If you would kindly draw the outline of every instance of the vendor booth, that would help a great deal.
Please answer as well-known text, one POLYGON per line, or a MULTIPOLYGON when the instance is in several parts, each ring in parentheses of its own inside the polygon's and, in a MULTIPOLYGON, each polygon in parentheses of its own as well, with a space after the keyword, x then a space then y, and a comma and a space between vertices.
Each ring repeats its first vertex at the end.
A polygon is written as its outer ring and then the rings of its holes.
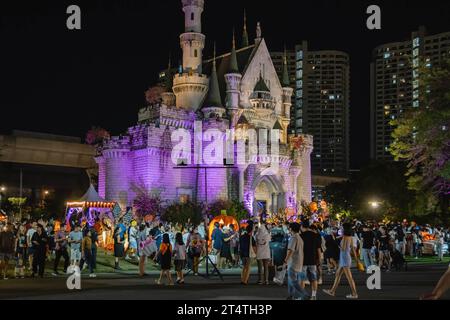
POLYGON ((108 249, 113 247, 113 233, 115 218, 120 215, 121 209, 117 202, 109 202, 99 196, 92 184, 91 184, 87 192, 81 198, 76 201, 67 202, 66 210, 65 225, 67 231, 72 230, 77 225, 84 227, 86 224, 95 229, 99 237, 99 245, 108 249))

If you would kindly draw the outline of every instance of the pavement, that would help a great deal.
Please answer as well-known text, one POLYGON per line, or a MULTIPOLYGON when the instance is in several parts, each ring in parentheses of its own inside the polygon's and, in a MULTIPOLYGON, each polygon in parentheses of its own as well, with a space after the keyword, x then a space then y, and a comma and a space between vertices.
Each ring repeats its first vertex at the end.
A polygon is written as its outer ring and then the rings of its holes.
MULTIPOLYGON (((256 270, 252 270, 251 284, 244 286, 240 284, 239 269, 223 271, 224 282, 215 275, 207 279, 201 276, 188 275, 185 280, 186 284, 182 285, 168 286, 156 284, 157 272, 152 272, 144 278, 126 272, 98 274, 96 279, 83 274, 81 281, 81 290, 68 290, 66 284, 67 276, 53 277, 49 275, 42 279, 35 278, 0 280, 0 299, 79 300, 90 299, 111 300, 175 300, 180 299, 201 300, 284 300, 287 295, 287 287, 274 284, 266 285, 257 285, 256 270)), ((444 264, 411 265, 406 272, 381 272, 381 290, 369 290, 366 286, 367 274, 352 270, 360 299, 369 300, 402 300, 407 299, 417 300, 421 294, 431 291, 448 266, 444 264)), ((330 288, 334 279, 334 275, 324 275, 323 282, 319 289, 318 299, 322 300, 339 299, 345 299, 345 295, 351 292, 344 276, 335 298, 330 297, 322 293, 321 289, 330 288)), ((450 295, 448 292, 444 299, 450 299, 450 295)))

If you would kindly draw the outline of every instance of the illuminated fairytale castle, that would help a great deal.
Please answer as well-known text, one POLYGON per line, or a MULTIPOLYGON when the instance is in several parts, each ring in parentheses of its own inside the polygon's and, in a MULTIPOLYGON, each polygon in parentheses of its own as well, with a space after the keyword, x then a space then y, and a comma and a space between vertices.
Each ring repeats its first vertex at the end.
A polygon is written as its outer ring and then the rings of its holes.
POLYGON ((312 149, 312 137, 307 135, 288 136, 288 125, 290 121, 291 98, 293 91, 289 86, 286 60, 282 80, 278 78, 258 22, 256 39, 253 44, 249 43, 245 22, 241 48, 236 48, 234 38, 231 52, 206 61, 202 58, 206 35, 202 34, 201 19, 205 0, 182 0, 182 7, 185 14, 185 32, 179 37, 183 54, 182 65, 174 76, 168 69, 166 91, 162 95, 161 102, 140 110, 138 124, 130 128, 125 135, 111 138, 103 144, 96 159, 99 166, 99 195, 107 200, 119 202, 123 208, 132 204, 134 196, 132 184, 143 184, 149 191, 158 193, 163 200, 174 201, 189 199, 194 201, 211 202, 219 199, 240 200, 252 212, 264 211, 273 212, 286 208, 295 208, 303 200, 309 202, 311 198, 311 179, 310 156, 312 149), (181 127, 193 133, 195 120, 202 122, 203 131, 213 128, 223 130, 280 129, 279 171, 272 175, 261 174, 270 166, 258 157, 257 163, 228 166, 179 166, 170 159, 173 146, 171 136, 173 131, 181 127))

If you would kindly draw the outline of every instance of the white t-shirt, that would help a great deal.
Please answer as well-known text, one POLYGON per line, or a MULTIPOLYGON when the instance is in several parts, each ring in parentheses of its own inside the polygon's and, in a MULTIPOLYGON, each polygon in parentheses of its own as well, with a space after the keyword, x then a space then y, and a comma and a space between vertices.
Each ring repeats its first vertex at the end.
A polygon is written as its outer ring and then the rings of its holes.
POLYGON ((27 235, 27 240, 28 244, 31 244, 31 241, 32 237, 36 231, 35 229, 31 228, 27 231, 26 237, 27 235))

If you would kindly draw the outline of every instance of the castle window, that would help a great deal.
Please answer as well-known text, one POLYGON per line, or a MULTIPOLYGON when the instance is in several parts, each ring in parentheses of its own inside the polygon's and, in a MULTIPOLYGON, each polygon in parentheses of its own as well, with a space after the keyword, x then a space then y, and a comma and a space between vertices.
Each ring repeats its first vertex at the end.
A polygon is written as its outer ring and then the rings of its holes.
POLYGON ((197 58, 198 56, 198 52, 196 48, 194 51, 194 57, 197 58))
POLYGON ((191 20, 194 20, 194 13, 191 13, 191 20))

